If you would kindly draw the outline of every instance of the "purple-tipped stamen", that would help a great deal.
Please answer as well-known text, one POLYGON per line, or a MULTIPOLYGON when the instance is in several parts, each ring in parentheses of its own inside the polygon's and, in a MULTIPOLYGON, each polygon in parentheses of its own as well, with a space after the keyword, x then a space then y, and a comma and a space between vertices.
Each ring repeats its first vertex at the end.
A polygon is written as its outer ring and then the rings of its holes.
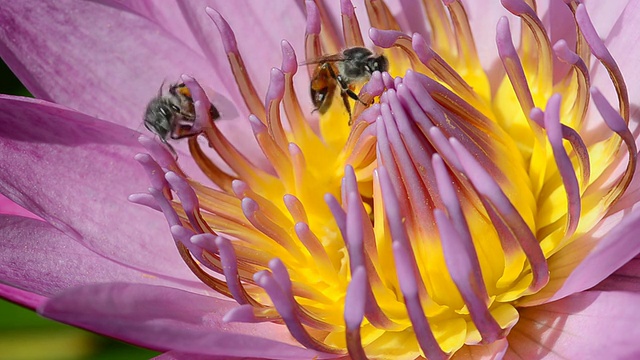
POLYGON ((425 316, 422 306, 417 283, 422 281, 417 279, 415 271, 410 265, 414 260, 409 249, 398 241, 393 240, 393 253, 396 266, 396 270, 408 315, 412 325, 421 349, 428 359, 440 359, 444 360, 449 357, 440 347, 432 332, 429 322, 425 316))
POLYGON ((588 90, 590 87, 590 77, 588 68, 584 60, 576 53, 571 50, 565 40, 559 40, 553 47, 554 52, 559 60, 570 65, 575 73, 578 84, 577 89, 576 99, 573 106, 576 116, 576 126, 581 126, 585 117, 586 117, 589 103, 589 95, 588 90))
POLYGON ((351 279, 346 294, 344 316, 346 328, 346 342, 349 355, 353 359, 361 360, 367 358, 362 345, 360 329, 364 316, 366 300, 367 284, 366 270, 362 267, 357 267, 352 273, 351 279))
POLYGON ((360 47, 364 46, 364 41, 362 37, 358 20, 355 14, 354 7, 350 0, 340 0, 341 16, 342 21, 343 37, 347 48, 356 47, 360 47))
POLYGON ((593 54, 607 70, 618 94, 619 106, 619 114, 627 124, 629 120, 629 95, 625 84, 623 80, 623 76, 616 62, 602 40, 598 35, 591 21, 584 5, 580 3, 575 12, 575 19, 581 31, 593 54))
POLYGON ((333 348, 323 343, 311 336, 303 326, 301 321, 296 312, 294 303, 291 298, 287 296, 285 292, 279 285, 270 271, 262 271, 254 274, 254 281, 267 292, 279 314, 280 314, 291 335, 302 345, 308 348, 329 353, 342 354, 346 351, 341 349, 333 348))
POLYGON ((442 160, 437 154, 433 156, 433 165, 437 179, 438 188, 446 208, 447 214, 438 209, 433 210, 438 227, 447 268, 467 307, 474 324, 478 329, 484 342, 490 343, 504 335, 502 329, 492 316, 488 308, 489 298, 483 278, 481 269, 477 254, 468 225, 458 199, 456 190, 452 185, 452 181, 442 160))
POLYGON ((249 76, 237 46, 236 38, 231 28, 225 19, 214 9, 208 7, 204 10, 217 27, 233 74, 245 104, 251 113, 256 115, 260 120, 265 121, 266 117, 265 109, 249 76))
POLYGON ((549 141, 552 148, 555 160, 566 191, 568 204, 567 219, 565 234, 567 238, 571 237, 577 229, 581 211, 581 205, 580 190, 577 178, 570 159, 565 150, 562 141, 562 129, 560 121, 560 114, 561 96, 555 93, 548 101, 544 119, 545 127, 549 141))
POLYGON ((626 121, 609 103, 599 91, 598 89, 592 87, 590 90, 591 95, 596 106, 608 127, 618 135, 623 141, 627 147, 628 153, 628 161, 627 166, 623 175, 618 182, 607 195, 607 202, 611 204, 615 203, 623 194, 631 182, 637 166, 637 149, 634 136, 631 132, 626 121))
POLYGON ((530 264, 533 278, 529 288, 530 292, 536 292, 546 285, 549 280, 549 274, 547 262, 536 238, 517 210, 506 196, 495 180, 480 164, 462 144, 455 139, 450 139, 451 144, 463 167, 467 177, 471 182, 478 193, 495 211, 508 227, 519 244, 530 264))

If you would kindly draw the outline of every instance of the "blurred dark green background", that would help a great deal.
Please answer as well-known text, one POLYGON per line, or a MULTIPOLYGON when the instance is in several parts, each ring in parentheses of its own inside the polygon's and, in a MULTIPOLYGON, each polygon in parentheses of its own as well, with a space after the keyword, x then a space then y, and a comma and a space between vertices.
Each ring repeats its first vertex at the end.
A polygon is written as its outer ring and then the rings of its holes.
MULTIPOLYGON (((87 360, 150 359, 159 353, 133 346, 43 318, 28 310, 4 300, 0 299, 0 360, 87 360)), ((25 96, 30 96, 4 63, 0 61, 0 93, 25 96)))

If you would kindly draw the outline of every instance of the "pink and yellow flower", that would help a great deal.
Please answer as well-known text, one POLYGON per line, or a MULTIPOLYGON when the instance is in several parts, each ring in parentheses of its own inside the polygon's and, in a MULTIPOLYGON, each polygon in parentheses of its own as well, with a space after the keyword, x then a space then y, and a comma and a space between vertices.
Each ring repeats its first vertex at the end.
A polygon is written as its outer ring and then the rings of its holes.
POLYGON ((637 111, 634 106, 640 74, 635 67, 640 5, 632 1, 615 3, 505 0, 500 3, 425 0, 421 2, 367 0, 355 6, 345 0, 337 7, 311 0, 304 2, 179 3, 95 2, 10 3, 0 11, 0 54, 38 100, 1 96, 0 192, 39 218, 1 215, 0 295, 52 318, 167 353, 162 357, 415 359, 476 358, 629 358, 639 354, 636 305, 639 300, 637 222, 637 111), (352 102, 354 125, 339 99, 322 115, 311 112, 308 70, 297 65, 355 46, 366 46, 386 55, 391 66, 357 89, 364 104, 352 102), (181 77, 192 92, 201 135, 178 145, 179 162, 157 142, 137 135, 141 113, 161 81, 181 77), (214 122, 208 116, 209 101, 220 108, 223 118, 214 122), (128 198, 151 209, 126 203, 128 198))

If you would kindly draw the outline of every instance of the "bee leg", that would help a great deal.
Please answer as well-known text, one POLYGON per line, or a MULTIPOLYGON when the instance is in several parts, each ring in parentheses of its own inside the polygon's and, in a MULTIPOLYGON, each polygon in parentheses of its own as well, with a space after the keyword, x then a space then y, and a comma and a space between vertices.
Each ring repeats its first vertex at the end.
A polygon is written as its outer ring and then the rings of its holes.
POLYGON ((165 138, 160 138, 161 142, 167 147, 175 158, 177 158, 177 154, 174 148, 169 144, 165 138))
POLYGON ((346 92, 341 92, 341 97, 343 101, 343 103, 348 113, 349 117, 348 125, 352 125, 353 121, 352 116, 350 104, 346 92))
POLYGON ((188 137, 195 136, 201 133, 203 131, 192 131, 192 130, 191 126, 185 125, 179 125, 179 129, 175 130, 171 132, 170 137, 175 140, 176 140, 188 137))
POLYGON ((361 99, 358 95, 354 93, 351 89, 348 88, 343 91, 343 92, 356 101, 357 101, 366 106, 368 105, 370 105, 361 100, 361 99))
POLYGON ((350 97, 356 101, 360 101, 363 105, 368 105, 362 101, 357 94, 350 89, 349 84, 345 81, 341 75, 334 76, 336 75, 331 71, 330 70, 332 77, 333 75, 335 79, 339 85, 342 93, 345 93, 350 97))

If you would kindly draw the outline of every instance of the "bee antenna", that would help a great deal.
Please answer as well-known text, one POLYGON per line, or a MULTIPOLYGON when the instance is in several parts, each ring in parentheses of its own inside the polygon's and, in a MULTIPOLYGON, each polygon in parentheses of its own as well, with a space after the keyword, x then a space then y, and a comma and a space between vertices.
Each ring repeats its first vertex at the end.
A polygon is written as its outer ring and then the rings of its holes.
POLYGON ((177 157, 177 153, 171 144, 165 139, 161 137, 160 136, 160 141, 167 147, 174 156, 175 157, 177 157))
POLYGON ((166 79, 163 79, 163 80, 158 91, 158 96, 161 96, 162 95, 162 91, 165 83, 166 81, 166 79))

